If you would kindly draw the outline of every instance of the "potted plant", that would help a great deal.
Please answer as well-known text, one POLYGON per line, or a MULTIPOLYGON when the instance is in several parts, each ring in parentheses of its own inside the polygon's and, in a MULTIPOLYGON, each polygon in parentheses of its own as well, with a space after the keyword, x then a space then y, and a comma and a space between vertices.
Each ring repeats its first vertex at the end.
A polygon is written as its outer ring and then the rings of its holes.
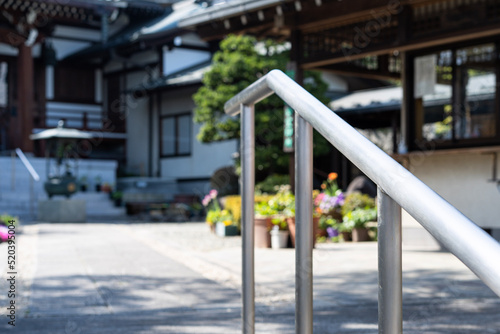
POLYGON ((270 232, 271 238, 271 248, 276 249, 282 248, 286 248, 287 246, 289 233, 288 229, 288 225, 286 221, 286 217, 279 215, 272 218, 272 222, 273 226, 270 232))
POLYGON ((269 232, 272 227, 272 217, 277 214, 277 211, 272 208, 269 204, 269 201, 263 201, 255 204, 254 211, 255 214, 254 219, 254 225, 255 247, 262 248, 267 248, 271 247, 271 238, 269 232))
POLYGON ((348 212, 343 218, 343 224, 346 230, 352 230, 352 239, 354 242, 369 241, 368 229, 366 228, 366 224, 377 219, 377 208, 357 208, 352 211, 348 212))
POLYGON ((222 237, 227 236, 234 236, 238 234, 238 228, 233 222, 233 218, 231 214, 228 210, 221 210, 219 215, 215 224, 215 234, 222 237))
POLYGON ((209 210, 207 212, 205 220, 207 225, 209 226, 211 232, 214 233, 215 233, 215 225, 216 223, 219 219, 221 211, 219 210, 209 210))
POLYGON ((80 191, 85 192, 87 191, 88 184, 87 182, 87 178, 86 176, 82 176, 79 181, 80 189, 80 191))
POLYGON ((96 192, 100 192, 101 190, 101 181, 102 183, 101 175, 100 177, 99 175, 95 177, 95 190, 96 192))
POLYGON ((327 237, 329 238, 338 237, 339 233, 338 228, 339 221, 336 219, 329 216, 325 216, 323 215, 319 217, 318 232, 317 236, 322 237, 327 237))
POLYGON ((377 219, 377 210, 375 204, 375 199, 374 199, 368 195, 355 192, 347 196, 342 206, 341 211, 343 216, 342 223, 340 226, 341 232, 348 233, 352 233, 352 241, 365 241, 369 240, 368 231, 366 224, 377 219))
POLYGON ((110 194, 112 191, 111 185, 108 183, 106 182, 102 184, 101 190, 102 192, 110 194))
POLYGON ((236 225, 234 225, 233 220, 231 213, 227 210, 222 210, 219 203, 218 198, 217 199, 218 194, 217 190, 213 189, 204 197, 202 201, 202 205, 206 208, 207 212, 206 218, 206 222, 209 226, 211 231, 214 233, 226 235, 226 230, 236 236, 238 230, 236 225), (218 222, 223 224, 219 226, 217 230, 217 227, 218 222), (233 226, 235 227, 228 227, 233 226))
MULTIPOLYGON (((291 193, 289 185, 280 185, 277 194, 272 197, 269 202, 270 205, 276 212, 285 217, 290 235, 291 242, 293 247, 295 247, 296 229, 295 204, 295 197, 293 193, 291 193)), ((313 248, 316 241, 316 236, 318 232, 319 215, 317 213, 313 213, 313 217, 312 221, 313 225, 313 232, 312 236, 313 240, 313 248)))
POLYGON ((123 193, 120 191, 115 191, 113 192, 112 193, 112 198, 114 202, 115 207, 120 207, 122 204, 123 193))
POLYGON ((315 212, 321 215, 329 216, 337 220, 342 220, 341 207, 344 203, 345 199, 344 193, 342 191, 338 186, 337 182, 338 174, 336 173, 329 173, 327 180, 324 181, 321 186, 322 191, 314 197, 315 212))

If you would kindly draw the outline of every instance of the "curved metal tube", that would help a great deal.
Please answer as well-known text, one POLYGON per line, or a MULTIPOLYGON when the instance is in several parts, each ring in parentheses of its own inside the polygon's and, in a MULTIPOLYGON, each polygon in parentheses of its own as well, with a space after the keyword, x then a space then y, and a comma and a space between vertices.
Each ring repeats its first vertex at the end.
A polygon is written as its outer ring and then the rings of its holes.
POLYGON ((393 199, 413 217, 452 253, 456 256, 493 290, 496 294, 500 296, 500 244, 406 169, 371 142, 281 71, 273 70, 227 102, 225 106, 226 113, 234 116, 238 113, 241 104, 253 104, 268 96, 274 92, 306 120, 334 146, 380 187, 382 191, 393 199))

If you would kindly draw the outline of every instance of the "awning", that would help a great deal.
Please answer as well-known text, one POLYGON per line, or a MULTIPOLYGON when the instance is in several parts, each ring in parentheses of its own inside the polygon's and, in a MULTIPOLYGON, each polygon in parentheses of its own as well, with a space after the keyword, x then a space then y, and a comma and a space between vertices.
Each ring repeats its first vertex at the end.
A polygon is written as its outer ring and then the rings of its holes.
POLYGON ((64 128, 62 122, 60 123, 57 128, 47 129, 35 134, 30 135, 30 139, 33 140, 56 139, 54 138, 63 139, 90 139, 94 137, 93 134, 75 129, 64 128))

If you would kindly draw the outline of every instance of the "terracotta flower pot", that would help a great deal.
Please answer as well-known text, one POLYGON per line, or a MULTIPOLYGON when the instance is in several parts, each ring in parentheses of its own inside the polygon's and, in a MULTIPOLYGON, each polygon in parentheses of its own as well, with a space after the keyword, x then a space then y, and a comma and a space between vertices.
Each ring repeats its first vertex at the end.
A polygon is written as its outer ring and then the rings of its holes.
POLYGON ((317 237, 327 237, 328 235, 327 230, 325 229, 318 228, 317 235, 317 237))
POLYGON ((370 239, 368 233, 368 229, 364 228, 354 228, 352 232, 352 241, 354 242, 358 242, 369 241, 370 239))
POLYGON ((260 218, 262 217, 255 217, 254 222, 255 244, 254 242, 255 247, 260 248, 271 248, 271 236, 269 232, 272 227, 272 221, 270 217, 260 218))
POLYGON ((352 237, 351 232, 340 232, 340 234, 342 237, 343 241, 351 241, 352 239, 352 237))
POLYGON ((215 234, 215 224, 213 223, 207 223, 207 224, 209 227, 210 232, 214 234, 215 234))
MULTIPOLYGON (((292 247, 295 247, 296 227, 295 221, 295 217, 288 217, 287 220, 288 228, 289 228, 292 245, 292 247)), ((320 233, 319 226, 319 217, 314 217, 313 220, 313 247, 315 247, 316 240, 316 236, 320 233)))

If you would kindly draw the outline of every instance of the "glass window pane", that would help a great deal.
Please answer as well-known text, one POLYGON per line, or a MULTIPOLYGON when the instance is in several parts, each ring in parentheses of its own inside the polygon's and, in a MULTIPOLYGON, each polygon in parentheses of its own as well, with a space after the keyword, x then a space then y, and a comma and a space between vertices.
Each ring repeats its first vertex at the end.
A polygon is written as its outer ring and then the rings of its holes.
POLYGON ((0 107, 7 107, 8 103, 8 82, 7 78, 8 70, 8 64, 5 62, 1 62, 0 65, 0 107))
POLYGON ((176 147, 175 138, 175 119, 176 118, 172 117, 162 119, 162 132, 161 130, 162 140, 161 145, 162 155, 174 155, 176 152, 175 145, 176 147))
POLYGON ((189 154, 191 151, 191 117, 192 116, 188 115, 178 117, 178 154, 189 154))
POLYGON ((468 138, 491 137, 495 136, 495 95, 496 91, 495 56, 495 48, 494 44, 486 44, 457 50, 456 59, 456 99, 454 111, 455 121, 455 135, 457 139, 468 138))
POLYGON ((415 58, 415 66, 414 103, 416 119, 417 135, 417 140, 451 139, 452 129, 452 72, 453 54, 451 50, 444 50, 439 52, 415 58))

